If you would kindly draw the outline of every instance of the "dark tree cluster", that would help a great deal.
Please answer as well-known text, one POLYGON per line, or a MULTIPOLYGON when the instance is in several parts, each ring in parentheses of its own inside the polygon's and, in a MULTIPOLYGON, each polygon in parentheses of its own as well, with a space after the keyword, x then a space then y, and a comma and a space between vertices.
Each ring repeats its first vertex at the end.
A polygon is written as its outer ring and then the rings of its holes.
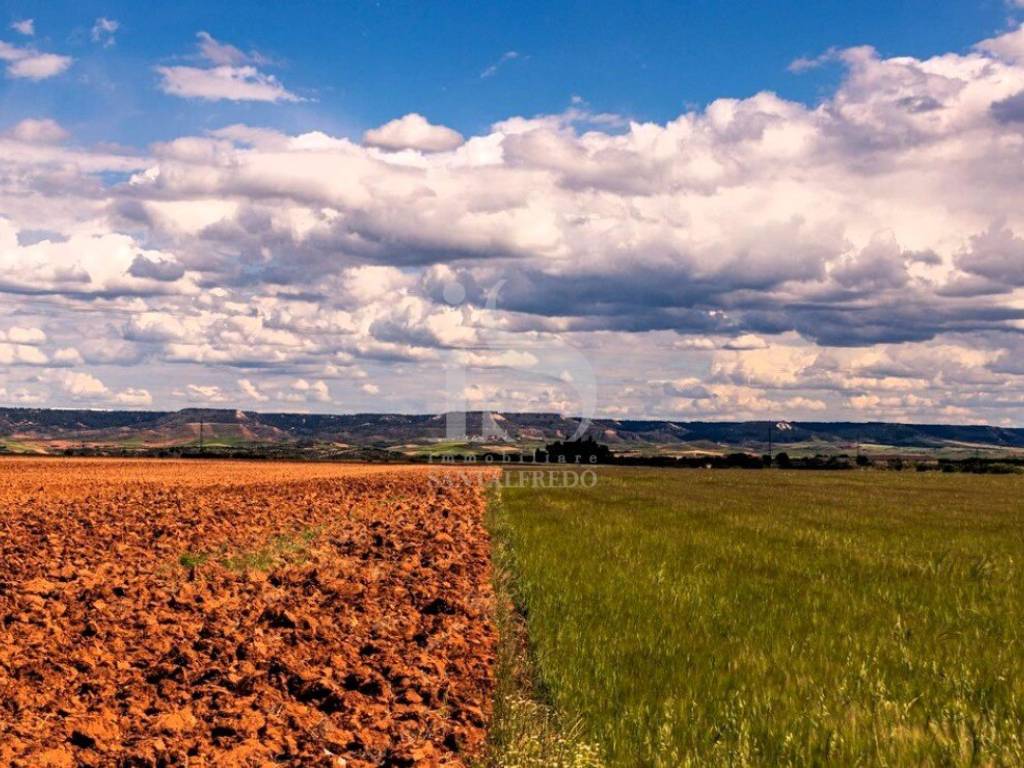
POLYGON ((582 439, 562 442, 556 441, 547 445, 543 451, 537 451, 537 461, 552 463, 578 463, 585 464, 612 463, 614 455, 608 446, 596 442, 591 436, 582 439))
POLYGON ((959 472, 977 474, 1014 474, 1024 472, 1024 458, 1006 457, 995 459, 975 457, 961 460, 939 459, 936 465, 929 466, 925 465, 919 465, 919 470, 923 466, 927 468, 933 468, 945 472, 959 472))

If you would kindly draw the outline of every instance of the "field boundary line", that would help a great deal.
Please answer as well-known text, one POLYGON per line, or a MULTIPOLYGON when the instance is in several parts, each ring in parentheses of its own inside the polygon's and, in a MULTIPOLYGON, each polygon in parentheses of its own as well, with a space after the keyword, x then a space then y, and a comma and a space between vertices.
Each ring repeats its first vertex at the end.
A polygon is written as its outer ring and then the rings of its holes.
POLYGON ((606 768, 599 749, 583 738, 581 721, 569 721, 557 711, 546 697, 530 646, 526 616, 517 597, 515 560, 501 496, 501 484, 494 484, 488 491, 486 523, 491 536, 495 615, 494 620, 498 632, 493 713, 486 759, 474 768, 606 768))

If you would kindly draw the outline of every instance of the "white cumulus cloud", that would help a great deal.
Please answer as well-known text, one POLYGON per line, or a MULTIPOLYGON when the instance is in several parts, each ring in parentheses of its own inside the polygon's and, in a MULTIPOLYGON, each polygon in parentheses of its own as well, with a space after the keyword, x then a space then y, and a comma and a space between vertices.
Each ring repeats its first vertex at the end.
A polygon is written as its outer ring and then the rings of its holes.
POLYGON ((304 100, 287 89, 276 77, 259 69, 256 65, 263 62, 263 58, 254 54, 247 54, 235 47, 218 41, 206 32, 198 32, 199 54, 210 65, 202 67, 181 65, 155 67, 161 78, 160 87, 165 93, 176 96, 211 101, 297 102, 304 100))
POLYGON ((455 149, 464 143, 464 138, 460 133, 447 127, 429 123, 426 118, 416 113, 411 113, 364 133, 363 140, 365 144, 389 150, 413 149, 428 152, 449 151, 455 149))
POLYGON ((54 120, 49 118, 35 119, 29 118, 19 122, 8 131, 8 135, 15 140, 29 143, 52 144, 60 143, 69 137, 69 133, 54 120))
POLYGON ((6 73, 8 77, 17 79, 42 80, 61 74, 69 68, 73 60, 68 56, 39 51, 32 46, 17 46, 0 40, 0 61, 6 62, 6 73))
POLYGON ((255 384, 248 379, 244 378, 238 380, 239 388, 246 397, 257 402, 265 402, 270 399, 267 395, 263 394, 255 384))

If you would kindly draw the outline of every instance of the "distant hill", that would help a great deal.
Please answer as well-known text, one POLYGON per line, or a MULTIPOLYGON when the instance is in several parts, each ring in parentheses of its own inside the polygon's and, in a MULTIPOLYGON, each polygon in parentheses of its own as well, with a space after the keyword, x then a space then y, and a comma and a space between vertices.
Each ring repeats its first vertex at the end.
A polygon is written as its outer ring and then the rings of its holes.
MULTIPOLYGON (((453 415, 464 421, 468 440, 452 442, 446 439, 446 414, 413 415, 391 414, 324 414, 268 413, 220 409, 187 409, 174 412, 0 408, 0 450, 19 452, 53 452, 84 447, 138 451, 199 445, 233 447, 321 444, 356 449, 372 449, 411 454, 442 448, 454 451, 460 444, 475 451, 507 447, 529 448, 574 436, 580 420, 552 413, 490 413, 477 411, 453 415)), ((874 422, 772 422, 760 421, 695 421, 595 419, 584 433, 620 453, 673 454, 740 450, 764 452, 770 439, 778 449, 796 453, 936 451, 1024 451, 1024 429, 969 425, 927 425, 874 422)))

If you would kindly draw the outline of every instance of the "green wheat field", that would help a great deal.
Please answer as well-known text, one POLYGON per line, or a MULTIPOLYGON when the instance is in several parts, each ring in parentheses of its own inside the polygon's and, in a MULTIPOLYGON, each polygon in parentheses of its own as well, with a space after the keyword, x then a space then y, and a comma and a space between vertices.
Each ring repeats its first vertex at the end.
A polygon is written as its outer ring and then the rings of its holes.
POLYGON ((505 554, 514 602, 524 617, 538 694, 608 766, 1024 765, 1024 477, 871 471, 841 473, 635 469, 602 469, 596 487, 563 489, 503 488, 494 518, 495 539, 505 554))

